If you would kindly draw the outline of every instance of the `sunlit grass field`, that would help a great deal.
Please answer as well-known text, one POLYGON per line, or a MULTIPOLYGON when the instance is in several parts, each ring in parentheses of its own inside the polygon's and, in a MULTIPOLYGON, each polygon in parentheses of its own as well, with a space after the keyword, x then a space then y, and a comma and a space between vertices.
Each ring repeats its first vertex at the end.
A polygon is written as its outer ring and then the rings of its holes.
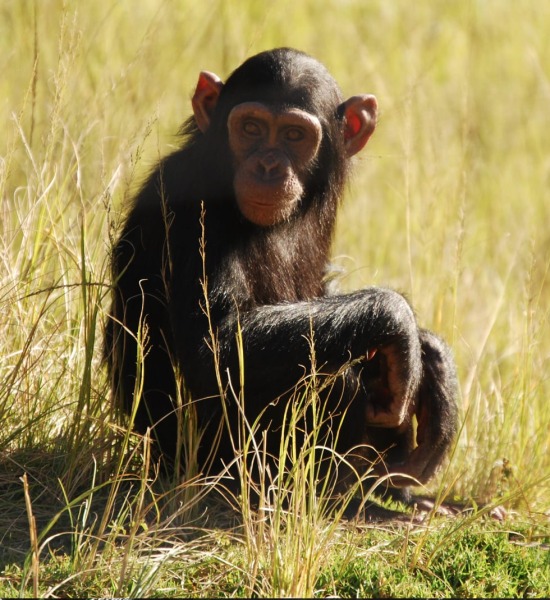
POLYGON ((396 1, 374 0, 112 1, 3 0, 0 4, 0 434, 0 595, 130 596, 237 595, 549 596, 550 590, 550 180, 550 3, 533 0, 396 1), (440 333, 453 348, 459 372, 461 431, 449 462, 425 493, 488 508, 452 519, 430 516, 422 528, 353 525, 296 502, 291 516, 279 508, 262 520, 237 501, 237 514, 209 520, 189 500, 198 489, 153 482, 147 469, 147 445, 129 435, 110 405, 107 378, 101 363, 102 329, 109 303, 109 251, 132 193, 157 160, 178 143, 176 131, 190 112, 190 99, 199 70, 211 70, 224 78, 250 54, 284 44, 302 49, 325 63, 347 95, 374 93, 381 109, 377 131, 357 161, 340 213, 332 256, 343 291, 370 285, 392 286, 410 298, 421 325, 440 333), (506 506, 509 518, 499 523, 483 515, 494 505, 506 506))

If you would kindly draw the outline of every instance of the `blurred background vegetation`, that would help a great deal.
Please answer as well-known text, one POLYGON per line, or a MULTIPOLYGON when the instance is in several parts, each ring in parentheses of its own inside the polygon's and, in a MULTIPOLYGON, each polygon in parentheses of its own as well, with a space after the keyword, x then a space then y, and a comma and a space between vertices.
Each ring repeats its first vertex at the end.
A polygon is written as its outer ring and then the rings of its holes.
POLYGON ((438 332, 450 342, 459 367, 462 430, 448 470, 432 486, 436 489, 443 476, 455 496, 486 501, 499 500, 531 513, 548 511, 550 492, 550 152, 550 3, 537 1, 465 0, 338 0, 218 1, 162 0, 118 1, 4 0, 0 5, 0 188, 0 455, 29 470, 46 451, 61 457, 52 472, 69 486, 91 485, 93 467, 90 448, 101 446, 114 430, 105 374, 100 364, 101 325, 108 307, 108 252, 131 193, 158 159, 177 144, 177 128, 190 113, 190 100, 199 70, 211 70, 224 78, 247 57, 263 49, 289 44, 325 62, 346 95, 374 93, 380 104, 378 130, 358 159, 340 214, 333 255, 344 291, 373 284, 394 287, 411 298, 421 324, 438 332))

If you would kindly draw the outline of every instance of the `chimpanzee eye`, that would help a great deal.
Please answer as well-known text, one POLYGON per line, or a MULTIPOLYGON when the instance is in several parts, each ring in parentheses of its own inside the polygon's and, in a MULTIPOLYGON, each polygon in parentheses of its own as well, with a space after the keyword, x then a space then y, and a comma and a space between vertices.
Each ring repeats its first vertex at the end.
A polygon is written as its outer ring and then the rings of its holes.
POLYGON ((260 126, 256 122, 248 120, 243 123, 242 129, 245 134, 251 136, 260 136, 261 134, 261 130, 260 126))
POLYGON ((304 139, 305 135, 304 131, 300 128, 296 127, 291 127, 286 130, 285 135, 286 140, 292 142, 296 142, 300 141, 304 139))

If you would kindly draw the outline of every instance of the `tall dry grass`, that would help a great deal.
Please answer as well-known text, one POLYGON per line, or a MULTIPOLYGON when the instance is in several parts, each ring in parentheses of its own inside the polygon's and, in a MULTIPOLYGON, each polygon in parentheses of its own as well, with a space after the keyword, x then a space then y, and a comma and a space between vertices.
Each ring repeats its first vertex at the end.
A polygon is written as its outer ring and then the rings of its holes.
MULTIPOLYGON (((190 110, 189 98, 199 69, 209 69, 224 77, 248 55, 271 46, 290 45, 306 50, 327 64, 347 94, 375 92, 382 108, 378 129, 358 163, 341 211, 333 261, 344 269, 339 284, 345 290, 373 284, 389 285, 408 294, 422 324, 441 333, 453 347, 460 375, 462 428, 451 461, 429 490, 485 501, 501 501, 531 515, 548 511, 550 465, 549 402, 550 139, 547 134, 550 88, 550 5, 533 1, 400 2, 333 0, 324 3, 256 0, 201 3, 171 0, 116 3, 6 0, 0 9, 0 114, 4 126, 0 146, 0 480, 5 490, 0 526, 4 562, 21 562, 20 592, 56 593, 80 582, 116 594, 145 595, 166 578, 172 560, 190 570, 221 548, 242 548, 223 555, 234 573, 246 574, 248 592, 311 594, 318 574, 345 536, 323 511, 305 505, 315 497, 295 495, 295 511, 267 510, 262 518, 249 513, 241 498, 234 499, 244 529, 239 534, 211 532, 199 539, 190 533, 198 516, 196 483, 160 482, 148 477, 148 441, 134 439, 114 417, 99 354, 109 294, 108 253, 131 193, 157 159, 177 143, 174 134, 190 110), (58 578, 46 583, 36 562, 55 541, 68 558, 56 563, 58 578)), ((200 590, 216 590, 222 576, 214 572, 200 590)), ((302 461, 306 480, 312 464, 302 461)))

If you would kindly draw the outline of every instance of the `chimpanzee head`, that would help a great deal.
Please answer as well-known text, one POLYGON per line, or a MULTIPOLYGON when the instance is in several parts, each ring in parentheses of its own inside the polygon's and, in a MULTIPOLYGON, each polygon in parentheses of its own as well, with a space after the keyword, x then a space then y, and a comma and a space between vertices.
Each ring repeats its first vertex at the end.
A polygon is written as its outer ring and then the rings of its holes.
POLYGON ((290 219, 298 208, 328 195, 332 198, 340 198, 348 159, 364 147, 375 128, 377 107, 376 98, 371 95, 354 96, 344 101, 338 85, 323 65, 308 55, 287 47, 261 53, 249 59, 234 71, 225 84, 214 74, 202 71, 192 101, 196 125, 202 133, 227 145, 231 162, 234 193, 239 211, 249 221, 258 226, 272 226, 290 219))

